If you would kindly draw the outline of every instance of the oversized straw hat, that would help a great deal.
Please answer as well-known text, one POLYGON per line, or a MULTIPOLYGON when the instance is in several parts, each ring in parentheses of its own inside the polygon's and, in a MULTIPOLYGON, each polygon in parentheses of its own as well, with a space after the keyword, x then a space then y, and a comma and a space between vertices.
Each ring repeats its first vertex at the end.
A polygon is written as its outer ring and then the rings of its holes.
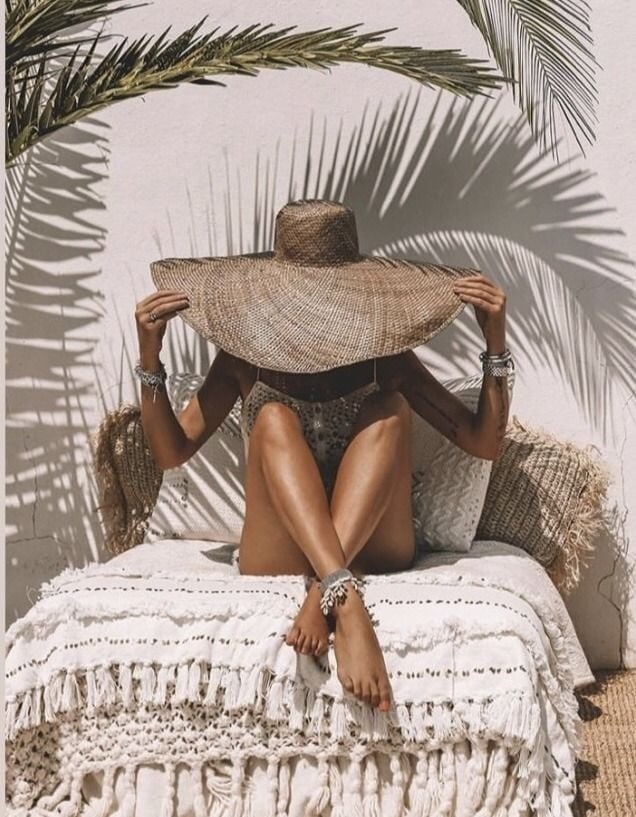
POLYGON ((200 335, 227 351, 258 366, 287 372, 310 373, 401 352, 427 342, 455 319, 466 305, 452 289, 454 279, 477 274, 478 270, 359 253, 355 213, 337 200, 303 199, 286 203, 276 214, 274 250, 230 256, 161 259, 150 263, 152 278, 158 289, 180 289, 190 295, 190 306, 177 314, 200 335))

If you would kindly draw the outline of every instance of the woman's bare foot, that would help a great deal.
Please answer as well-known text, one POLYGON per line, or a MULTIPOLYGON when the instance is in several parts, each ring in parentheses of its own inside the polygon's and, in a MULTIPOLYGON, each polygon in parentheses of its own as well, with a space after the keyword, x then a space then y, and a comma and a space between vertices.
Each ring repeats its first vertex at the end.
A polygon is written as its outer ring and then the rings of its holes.
POLYGON ((331 610, 335 620, 334 648, 336 659, 338 677, 344 688, 365 702, 384 711, 389 710, 392 704, 391 689, 383 655, 372 623, 362 599, 352 585, 348 584, 347 594, 344 602, 334 604, 331 610))
POLYGON ((329 627, 326 619, 320 608, 320 587, 317 581, 313 579, 304 601, 285 640, 288 645, 293 646, 296 652, 303 654, 312 654, 318 656, 324 654, 328 649, 329 627))

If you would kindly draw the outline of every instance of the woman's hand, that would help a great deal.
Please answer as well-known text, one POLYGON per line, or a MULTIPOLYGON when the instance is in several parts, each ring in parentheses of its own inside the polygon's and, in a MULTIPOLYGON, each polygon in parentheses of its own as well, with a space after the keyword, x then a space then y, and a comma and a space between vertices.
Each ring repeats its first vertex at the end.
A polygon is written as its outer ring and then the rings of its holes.
POLYGON ((140 350, 142 352, 158 353, 161 348, 162 340, 165 333, 168 321, 181 310, 190 306, 187 293, 177 290, 162 289, 148 296, 137 303, 135 313, 140 350), (151 313, 156 319, 152 320, 151 313))
POLYGON ((482 274, 477 274, 456 280, 453 284, 453 290, 461 299, 473 304, 477 321, 487 342, 490 353, 503 352, 505 345, 505 311, 506 297, 503 291, 482 274))

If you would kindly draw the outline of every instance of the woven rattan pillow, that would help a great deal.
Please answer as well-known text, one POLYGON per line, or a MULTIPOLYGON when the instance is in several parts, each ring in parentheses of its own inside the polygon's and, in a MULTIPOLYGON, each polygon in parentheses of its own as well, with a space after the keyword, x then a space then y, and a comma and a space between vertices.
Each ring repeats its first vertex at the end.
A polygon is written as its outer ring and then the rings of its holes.
POLYGON ((161 486, 163 472, 154 462, 144 435, 139 406, 125 405, 106 414, 90 441, 93 455, 93 464, 100 500, 98 508, 101 512, 106 548, 111 552, 120 553, 142 542, 146 531, 146 521, 152 511, 161 486))
POLYGON ((524 549, 543 565, 561 592, 568 593, 579 583, 581 567, 586 563, 594 549, 594 539, 602 527, 603 515, 603 502, 610 480, 608 469, 592 445, 580 447, 571 442, 561 440, 543 429, 528 427, 513 415, 508 424, 498 457, 494 460, 487 492, 475 539, 483 540, 501 540, 524 549))

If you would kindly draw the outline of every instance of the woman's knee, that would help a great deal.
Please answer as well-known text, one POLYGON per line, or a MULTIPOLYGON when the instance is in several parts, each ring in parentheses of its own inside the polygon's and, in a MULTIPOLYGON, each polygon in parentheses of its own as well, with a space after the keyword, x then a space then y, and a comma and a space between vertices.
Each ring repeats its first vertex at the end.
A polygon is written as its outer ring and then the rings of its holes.
POLYGON ((255 418, 250 436, 250 444, 266 441, 283 444, 288 444, 290 433, 301 430, 300 420, 294 409, 279 401, 268 401, 261 406, 255 418))
POLYGON ((358 417, 358 422, 364 425, 373 423, 378 433, 404 433, 410 429, 411 415, 410 405, 405 397, 398 389, 376 391, 367 397, 361 407, 358 417))

